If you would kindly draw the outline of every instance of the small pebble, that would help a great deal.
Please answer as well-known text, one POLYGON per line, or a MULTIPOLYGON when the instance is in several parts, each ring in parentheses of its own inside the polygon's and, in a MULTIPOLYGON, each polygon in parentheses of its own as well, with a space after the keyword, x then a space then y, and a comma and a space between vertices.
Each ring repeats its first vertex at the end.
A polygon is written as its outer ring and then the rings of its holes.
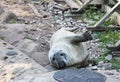
POLYGON ((8 50, 7 55, 11 56, 19 54, 18 53, 14 51, 9 51, 8 50))
POLYGON ((99 63, 98 61, 98 67, 103 67, 104 61, 100 61, 99 63))
POLYGON ((110 72, 105 72, 105 74, 110 75, 114 75, 114 73, 110 72))
POLYGON ((4 60, 8 59, 7 55, 6 57, 5 55, 4 60))
POLYGON ((105 59, 110 60, 112 59, 112 55, 109 55, 105 57, 105 59))
POLYGON ((96 66, 89 67, 93 70, 97 70, 99 68, 97 66, 96 66))
POLYGON ((14 68, 12 72, 14 74, 18 73, 19 72, 25 68, 23 67, 16 67, 18 68, 14 68))
POLYGON ((9 47, 7 49, 13 50, 15 48, 9 47))
POLYGON ((7 45, 7 43, 2 43, 5 45, 7 45))

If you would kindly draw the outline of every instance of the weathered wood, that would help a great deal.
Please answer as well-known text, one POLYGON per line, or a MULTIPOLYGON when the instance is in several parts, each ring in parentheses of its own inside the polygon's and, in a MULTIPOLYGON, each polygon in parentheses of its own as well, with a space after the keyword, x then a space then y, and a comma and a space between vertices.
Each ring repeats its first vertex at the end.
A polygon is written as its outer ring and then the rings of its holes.
POLYGON ((29 5, 35 14, 36 16, 41 17, 42 17, 42 16, 35 7, 34 5, 29 3, 28 5, 29 5))
POLYGON ((75 0, 76 3, 80 6, 84 5, 83 4, 80 0, 75 0))
POLYGON ((117 8, 120 4, 120 2, 118 2, 112 9, 103 16, 103 18, 98 21, 94 26, 95 27, 99 26, 112 14, 117 8))
MULTIPOLYGON (((118 25, 119 24, 120 26, 120 14, 116 12, 114 12, 111 16, 111 18, 115 19, 118 25)), ((110 7, 106 5, 105 8, 106 12, 108 12, 112 9, 110 7)))
POLYGON ((77 3, 72 0, 66 0, 66 2, 68 5, 69 7, 70 5, 71 10, 78 10, 80 7, 77 3))
MULTIPOLYGON (((100 5, 104 3, 102 2, 105 0, 93 0, 93 1, 88 4, 100 5)), ((86 2, 86 0, 81 0, 84 2, 86 2)))
MULTIPOLYGON (((112 54, 116 54, 120 54, 120 51, 113 51, 112 54)), ((116 55, 116 56, 117 56, 118 55, 116 55)))
POLYGON ((87 26, 87 29, 92 31, 101 32, 111 30, 120 30, 120 26, 113 26, 115 27, 108 26, 110 27, 106 26, 108 27, 98 26, 97 27, 91 26, 87 26))
POLYGON ((62 6, 64 5, 58 4, 53 6, 54 9, 58 9, 64 11, 70 8, 66 5, 62 6))
POLYGON ((65 0, 52 0, 58 4, 65 5, 66 4, 65 0))
POLYGON ((88 0, 76 11, 74 11, 74 10, 70 12, 76 12, 76 13, 81 11, 83 9, 92 1, 94 0, 88 0))

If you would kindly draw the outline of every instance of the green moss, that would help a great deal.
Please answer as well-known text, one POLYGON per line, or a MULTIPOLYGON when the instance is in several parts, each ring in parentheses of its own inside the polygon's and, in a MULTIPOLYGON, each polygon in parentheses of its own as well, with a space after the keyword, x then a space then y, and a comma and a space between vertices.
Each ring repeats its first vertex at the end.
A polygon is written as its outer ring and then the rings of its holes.
POLYGON ((112 63, 112 67, 109 69, 120 69, 120 57, 117 57, 113 58, 110 62, 112 63))
POLYGON ((114 45, 119 39, 120 41, 120 31, 113 31, 109 30, 106 32, 99 33, 96 35, 96 39, 99 38, 103 45, 106 46, 107 44, 111 44, 114 45))
POLYGON ((4 37, 0 36, 0 39, 3 40, 4 40, 4 37))
POLYGON ((37 40, 29 36, 26 36, 26 38, 32 40, 32 41, 36 41, 37 40))
MULTIPOLYGON (((102 9, 97 9, 96 7, 90 7, 89 9, 85 9, 84 12, 86 13, 82 14, 83 15, 79 18, 81 19, 86 22, 86 21, 90 21, 89 26, 92 26, 96 24, 105 14, 106 13, 101 10, 102 9)), ((110 17, 101 25, 103 26, 116 25, 115 22, 116 24, 116 20, 110 17)))
POLYGON ((115 45, 115 44, 119 39, 120 41, 120 31, 110 31, 109 29, 109 31, 101 33, 95 33, 96 37, 95 35, 96 40, 98 37, 102 43, 101 47, 100 45, 99 47, 103 49, 104 49, 103 54, 101 54, 101 56, 95 59, 96 64, 98 64, 99 61, 110 62, 112 65, 112 67, 108 69, 120 69, 120 55, 117 55, 117 57, 114 57, 110 60, 105 59, 106 56, 110 53, 109 50, 106 49, 106 45, 109 44, 115 45))
POLYGON ((9 21, 10 24, 14 24, 18 22, 17 21, 13 19, 9 21))

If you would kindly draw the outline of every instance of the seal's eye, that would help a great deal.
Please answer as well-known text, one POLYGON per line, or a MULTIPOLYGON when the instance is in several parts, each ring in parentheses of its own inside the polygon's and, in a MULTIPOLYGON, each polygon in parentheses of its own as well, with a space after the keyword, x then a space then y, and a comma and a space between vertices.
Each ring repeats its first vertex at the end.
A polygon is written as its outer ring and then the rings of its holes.
POLYGON ((65 54, 60 54, 60 56, 63 56, 65 54))
POLYGON ((53 57, 52 60, 55 61, 55 57, 53 57))

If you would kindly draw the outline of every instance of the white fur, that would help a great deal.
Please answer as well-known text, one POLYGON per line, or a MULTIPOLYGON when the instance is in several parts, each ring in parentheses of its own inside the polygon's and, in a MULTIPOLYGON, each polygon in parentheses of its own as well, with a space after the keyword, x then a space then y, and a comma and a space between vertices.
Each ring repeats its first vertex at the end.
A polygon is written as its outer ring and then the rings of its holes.
POLYGON ((86 43, 85 42, 79 43, 78 44, 78 45, 73 44, 69 41, 72 40, 67 37, 73 37, 73 39, 75 35, 76 37, 76 34, 72 32, 64 30, 66 29, 64 28, 62 28, 55 33, 53 35, 50 42, 50 50, 48 56, 49 56, 49 60, 53 57, 54 53, 60 51, 61 50, 67 54, 67 62, 66 60, 67 66, 68 66, 80 63, 82 62, 88 57, 86 43))

